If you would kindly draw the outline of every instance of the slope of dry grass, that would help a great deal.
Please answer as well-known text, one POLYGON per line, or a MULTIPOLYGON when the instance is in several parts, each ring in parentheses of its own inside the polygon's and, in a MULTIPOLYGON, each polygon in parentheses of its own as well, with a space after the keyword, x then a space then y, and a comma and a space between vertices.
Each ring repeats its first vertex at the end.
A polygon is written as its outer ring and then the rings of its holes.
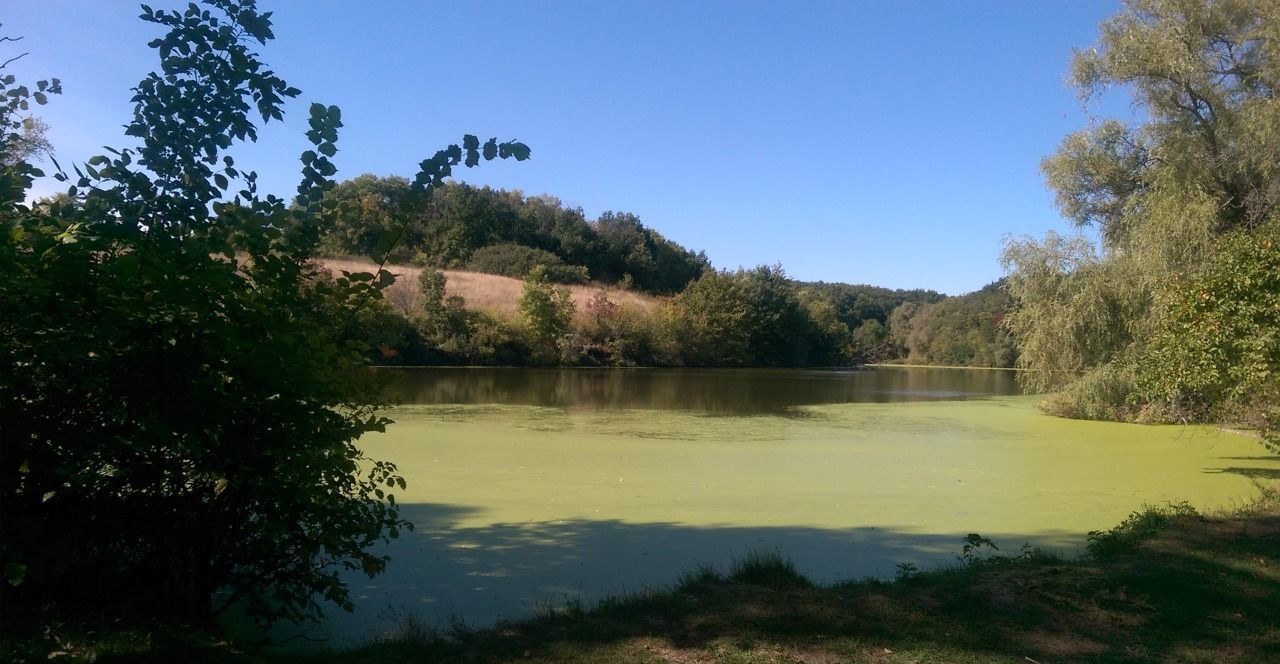
MULTIPOLYGON (((450 296, 460 296, 464 299, 468 308, 485 311, 506 317, 515 317, 523 286, 521 280, 509 277, 457 270, 442 270, 446 277, 446 293, 450 296)), ((417 288, 417 280, 422 269, 410 266, 389 266, 385 268, 397 277, 396 283, 387 290, 386 298, 394 306, 404 312, 412 312, 420 306, 420 295, 417 288)), ((622 307, 651 313, 663 299, 650 295, 608 287, 608 298, 622 307)), ((353 272, 372 272, 377 264, 363 260, 339 259, 322 259, 320 263, 335 274, 342 270, 353 272)), ((596 284, 563 286, 570 291, 580 321, 585 318, 587 301, 602 288, 596 284)))

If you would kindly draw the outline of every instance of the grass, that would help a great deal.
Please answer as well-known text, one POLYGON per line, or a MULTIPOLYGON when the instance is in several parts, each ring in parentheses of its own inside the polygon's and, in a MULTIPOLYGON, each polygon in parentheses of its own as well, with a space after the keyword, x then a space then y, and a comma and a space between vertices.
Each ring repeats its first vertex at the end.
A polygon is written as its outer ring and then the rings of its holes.
POLYGON ((733 561, 730 567, 729 581, 750 584, 777 590, 788 588, 807 588, 813 585, 809 580, 799 573, 790 559, 775 551, 765 552, 756 550, 750 552, 744 557, 733 561))
MULTIPOLYGON (((511 277, 456 270, 442 270, 446 277, 446 295, 463 297, 468 308, 485 311, 508 318, 515 316, 523 289, 523 281, 511 277)), ((421 307, 417 284, 418 276, 422 270, 413 266, 389 265, 385 268, 397 276, 396 283, 386 290, 385 296, 392 305, 407 313, 421 307)), ((622 307, 649 313, 656 309, 662 300, 646 294, 609 287, 608 296, 610 300, 622 307)), ((576 308, 576 316, 580 322, 587 320, 587 301, 600 290, 601 285, 566 285, 576 308)), ((353 272, 372 272, 376 265, 368 261, 357 260, 323 259, 320 263, 335 273, 341 270, 353 272)))
MULTIPOLYGON (((1004 662, 1280 662, 1280 493, 1274 485, 1255 503, 1228 513, 1201 515, 1184 505, 1144 508, 1112 530, 1091 535, 1090 554, 1078 560, 1065 560, 1030 550, 1013 553, 1014 543, 949 568, 900 574, 898 581, 863 580, 824 586, 810 583, 778 552, 754 552, 734 562, 726 573, 704 565, 682 576, 672 588, 612 598, 587 611, 572 601, 525 621, 475 631, 456 625, 448 635, 423 627, 407 615, 396 633, 353 650, 286 658, 298 664, 317 662, 1004 662)), ((128 639, 117 639, 118 658, 100 648, 98 661, 256 662, 282 659, 248 654, 209 641, 177 642, 127 649, 128 639)), ((971 536, 955 545, 978 541, 971 536)))

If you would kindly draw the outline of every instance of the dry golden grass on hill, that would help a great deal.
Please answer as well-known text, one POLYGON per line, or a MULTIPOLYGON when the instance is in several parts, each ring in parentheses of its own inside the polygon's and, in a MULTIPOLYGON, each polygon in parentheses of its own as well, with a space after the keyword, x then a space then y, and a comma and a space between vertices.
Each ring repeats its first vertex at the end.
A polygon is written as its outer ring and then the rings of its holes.
MULTIPOLYGON (((446 277, 446 295, 463 297, 469 309, 481 310, 507 317, 515 317, 523 287, 522 280, 509 277, 457 270, 442 270, 446 277)), ((385 268, 397 277, 396 283, 386 291, 385 296, 389 303, 403 312, 412 312, 420 306, 420 297, 416 281, 422 269, 410 266, 389 265, 385 268)), ((609 286, 607 295, 611 301, 625 308, 651 312, 661 303, 662 298, 609 286)), ((576 315, 580 320, 585 318, 587 301, 602 288, 597 284, 567 285, 576 308, 576 315)), ((354 272, 373 272, 377 265, 368 261, 344 259, 321 259, 320 263, 335 274, 343 270, 354 272)))

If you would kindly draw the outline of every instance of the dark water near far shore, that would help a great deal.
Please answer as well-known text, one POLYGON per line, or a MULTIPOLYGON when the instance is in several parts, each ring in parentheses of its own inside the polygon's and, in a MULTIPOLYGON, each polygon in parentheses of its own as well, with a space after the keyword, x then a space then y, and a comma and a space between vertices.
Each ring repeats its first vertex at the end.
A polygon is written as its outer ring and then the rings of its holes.
POLYGON ((644 368, 606 369, 452 368, 382 369, 394 376, 392 393, 400 403, 420 405, 463 404, 503 404, 575 409, 591 408, 695 411, 709 414, 750 415, 783 414, 794 407, 846 403, 883 403, 970 399, 1021 394, 1013 371, 886 366, 859 370, 791 369, 666 369, 644 368))

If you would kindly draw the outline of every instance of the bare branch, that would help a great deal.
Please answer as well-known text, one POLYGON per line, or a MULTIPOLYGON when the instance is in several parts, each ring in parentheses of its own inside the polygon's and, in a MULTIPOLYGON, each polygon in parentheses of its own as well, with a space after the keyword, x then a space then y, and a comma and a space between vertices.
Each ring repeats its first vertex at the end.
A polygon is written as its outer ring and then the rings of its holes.
POLYGON ((13 62, 25 57, 28 53, 24 52, 14 57, 10 58, 2 63, 0 63, 0 69, 4 68, 13 62))

